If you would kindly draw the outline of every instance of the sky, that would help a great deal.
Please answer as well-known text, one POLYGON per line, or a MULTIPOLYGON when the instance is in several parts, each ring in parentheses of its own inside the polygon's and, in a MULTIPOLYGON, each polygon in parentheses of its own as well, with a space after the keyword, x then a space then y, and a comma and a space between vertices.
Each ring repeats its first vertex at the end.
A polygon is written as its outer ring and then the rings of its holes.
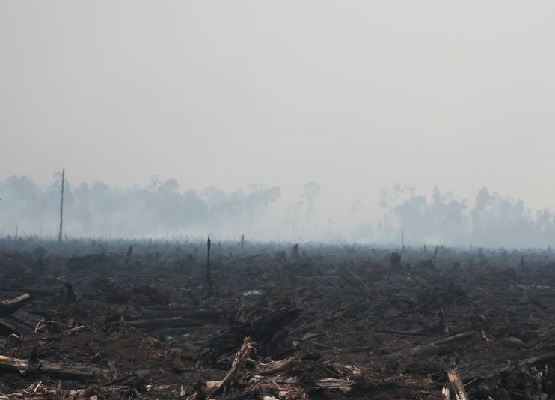
POLYGON ((100 181, 123 187, 148 184, 153 175, 177 179, 182 189, 212 187, 229 190, 255 183, 279 186, 285 200, 298 198, 304 183, 316 180, 322 188, 322 210, 347 209, 355 198, 377 213, 378 191, 397 183, 413 185, 425 193, 436 186, 472 200, 481 186, 525 201, 530 207, 555 209, 555 194, 550 185, 555 165, 553 132, 555 127, 555 3, 551 1, 348 1, 78 1, 0 1, 0 180, 13 175, 27 175, 39 183, 51 183, 54 172, 64 169, 73 183, 100 181))

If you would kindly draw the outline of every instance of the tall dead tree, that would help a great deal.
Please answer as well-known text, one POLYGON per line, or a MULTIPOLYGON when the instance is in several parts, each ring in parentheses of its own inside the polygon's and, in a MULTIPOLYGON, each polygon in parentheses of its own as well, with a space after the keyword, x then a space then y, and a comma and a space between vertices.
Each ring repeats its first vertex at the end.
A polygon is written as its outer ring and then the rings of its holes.
POLYGON ((390 268, 388 273, 388 277, 392 275, 397 274, 401 271, 402 267, 402 266, 401 262, 402 258, 401 254, 398 252, 391 252, 389 260, 390 264, 390 268))
POLYGON ((211 241, 209 237, 208 236, 207 243, 207 261, 206 266, 205 287, 205 293, 207 297, 211 297, 213 293, 213 286, 210 267, 210 255, 211 241))
POLYGON ((63 224, 63 214, 64 196, 65 176, 65 170, 64 168, 62 172, 61 195, 60 216, 60 224, 59 229, 58 242, 60 243, 62 242, 63 224))
POLYGON ((299 245, 298 243, 294 245, 292 251, 292 258, 295 259, 299 259, 299 245))

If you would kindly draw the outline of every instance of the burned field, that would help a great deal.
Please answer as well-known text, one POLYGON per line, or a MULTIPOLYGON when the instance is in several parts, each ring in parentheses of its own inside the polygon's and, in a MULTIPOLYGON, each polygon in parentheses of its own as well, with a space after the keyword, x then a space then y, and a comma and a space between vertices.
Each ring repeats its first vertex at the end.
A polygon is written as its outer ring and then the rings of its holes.
POLYGON ((354 246, 262 245, 212 242, 209 275, 207 271, 207 248, 205 243, 86 241, 59 244, 34 240, 4 241, 0 243, 1 300, 0 311, 0 398, 68 398, 309 399, 371 398, 412 399, 463 398, 526 399, 555 398, 555 256, 549 251, 458 250, 445 248, 400 250, 354 246))

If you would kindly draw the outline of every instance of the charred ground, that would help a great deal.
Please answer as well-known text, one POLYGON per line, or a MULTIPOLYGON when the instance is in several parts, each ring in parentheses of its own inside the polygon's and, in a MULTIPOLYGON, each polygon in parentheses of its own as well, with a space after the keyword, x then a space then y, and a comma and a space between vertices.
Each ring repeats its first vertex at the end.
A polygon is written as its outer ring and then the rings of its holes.
POLYGON ((92 398, 284 398, 395 398, 420 399, 462 396, 453 377, 460 377, 468 398, 555 399, 554 368, 555 360, 555 256, 550 250, 524 251, 437 248, 391 249, 355 245, 337 246, 277 244, 212 243, 209 280, 206 273, 206 243, 107 241, 94 240, 57 243, 32 239, 0 241, 1 300, 22 299, 13 309, 7 308, 0 320, 0 393, 9 398, 92 398))

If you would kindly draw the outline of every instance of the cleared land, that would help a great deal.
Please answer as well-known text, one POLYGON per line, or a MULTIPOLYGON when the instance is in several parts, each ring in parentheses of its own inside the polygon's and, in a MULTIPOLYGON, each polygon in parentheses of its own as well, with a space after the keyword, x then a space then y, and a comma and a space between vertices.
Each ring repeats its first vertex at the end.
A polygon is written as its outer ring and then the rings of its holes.
POLYGON ((205 243, 116 241, 78 241, 61 244, 36 240, 2 240, 0 244, 0 302, 0 393, 9 398, 165 398, 228 399, 389 398, 393 399, 482 398, 532 399, 555 398, 555 255, 550 251, 517 251, 470 249, 387 249, 354 245, 338 246, 301 245, 296 251, 291 244, 216 243, 211 244, 210 272, 207 276, 207 248, 205 243))

